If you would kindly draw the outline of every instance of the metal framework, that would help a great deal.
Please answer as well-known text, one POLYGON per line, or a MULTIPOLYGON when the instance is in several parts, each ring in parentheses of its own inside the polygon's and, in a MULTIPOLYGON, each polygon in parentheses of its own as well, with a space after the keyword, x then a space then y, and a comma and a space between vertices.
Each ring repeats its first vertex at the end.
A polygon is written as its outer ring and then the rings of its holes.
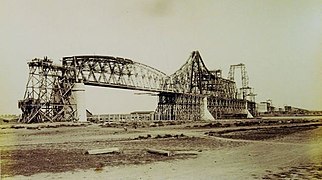
POLYGON ((245 64, 241 63, 239 64, 230 66, 230 70, 228 76, 229 80, 234 81, 235 79, 235 71, 238 67, 240 69, 241 73, 241 80, 242 84, 240 88, 240 93, 242 97, 240 98, 245 99, 246 99, 252 102, 255 102, 255 98, 256 94, 253 93, 253 87, 252 89, 249 85, 249 79, 247 73, 245 64))
MULTIPOLYGON (((75 83, 83 83, 86 85, 118 88, 145 91, 158 93, 159 97, 159 101, 155 113, 155 119, 182 120, 198 120, 201 118, 200 111, 205 96, 208 99, 207 104, 210 113, 216 118, 244 116, 246 108, 256 108, 248 105, 246 99, 237 99, 237 93, 236 86, 233 78, 235 65, 231 69, 228 80, 221 77, 221 70, 209 71, 205 65, 198 51, 193 51, 184 65, 178 70, 170 76, 154 68, 128 59, 108 56, 100 56, 92 55, 63 57, 62 62, 62 66, 58 65, 54 65, 52 61, 46 58, 42 59, 35 59, 28 63, 29 67, 29 77, 26 88, 24 100, 19 101, 19 106, 23 112, 21 121, 28 123, 32 122, 55 121, 70 121, 75 120, 76 106, 73 99, 72 90, 75 83)), ((245 84, 248 88, 248 77, 245 84)))
POLYGON ((69 121, 74 120, 75 106, 72 101, 71 90, 73 86, 74 81, 71 77, 73 72, 68 69, 61 66, 54 65, 52 61, 46 57, 43 59, 34 59, 28 63, 29 69, 29 76, 24 97, 24 99, 19 101, 18 104, 22 111, 22 117, 19 121, 26 123, 37 122, 52 121, 69 121))
POLYGON ((135 62, 131 60, 118 57, 104 56, 90 56, 79 56, 63 57, 63 66, 69 68, 74 69, 75 73, 75 78, 74 76, 76 82, 82 82, 86 85, 109 87, 128 89, 136 90, 157 92, 161 92, 165 91, 163 88, 164 80, 166 79, 167 75, 156 69, 140 63, 135 62))
POLYGON ((191 120, 196 120, 201 119, 200 109, 202 105, 202 101, 203 97, 208 97, 207 106, 210 112, 215 118, 242 117, 248 115, 245 113, 246 107, 246 100, 241 99, 237 99, 237 92, 235 82, 221 77, 221 70, 209 71, 205 65, 198 51, 193 51, 184 65, 167 79, 165 82, 166 89, 171 89, 174 93, 159 93, 159 101, 156 112, 156 116, 163 115, 160 119, 182 120, 186 119, 191 120))
POLYGON ((157 120, 199 120, 200 118, 200 108, 202 100, 203 97, 199 95, 185 94, 179 93, 160 93, 159 96, 159 100, 154 119, 157 120))

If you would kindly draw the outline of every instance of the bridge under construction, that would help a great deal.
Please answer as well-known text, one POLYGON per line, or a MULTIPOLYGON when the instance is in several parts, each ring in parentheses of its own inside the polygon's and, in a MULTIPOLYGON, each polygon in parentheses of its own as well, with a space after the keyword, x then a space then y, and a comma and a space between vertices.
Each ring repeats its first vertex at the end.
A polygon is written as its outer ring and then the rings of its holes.
POLYGON ((154 119, 161 120, 211 120, 223 118, 239 118, 256 115, 256 109, 255 96, 248 84, 248 79, 244 64, 231 65, 228 78, 222 78, 222 70, 209 70, 205 65, 199 52, 193 51, 184 65, 181 66, 175 73, 168 75, 152 67, 125 58, 93 55, 62 57, 62 64, 56 65, 49 58, 38 59, 34 59, 28 62, 29 70, 29 75, 23 100, 18 101, 18 105, 22 112, 21 122, 27 123, 42 122, 48 121, 52 122, 63 121, 87 121, 86 112, 86 106, 84 97, 85 89, 85 85, 125 89, 150 92, 157 94, 159 98, 157 107, 154 113, 154 119), (235 70, 240 67, 242 80, 242 87, 237 88, 234 80, 235 70))

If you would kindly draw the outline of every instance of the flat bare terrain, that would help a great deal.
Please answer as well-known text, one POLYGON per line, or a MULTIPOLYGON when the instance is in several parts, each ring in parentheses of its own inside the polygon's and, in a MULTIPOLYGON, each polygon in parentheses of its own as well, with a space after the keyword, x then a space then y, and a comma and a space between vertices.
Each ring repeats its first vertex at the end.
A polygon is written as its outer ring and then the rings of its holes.
POLYGON ((85 178, 96 179, 159 179, 275 179, 283 178, 298 179, 322 179, 322 134, 321 119, 309 119, 230 120, 225 120, 213 122, 135 122, 127 123, 123 122, 99 124, 93 123, 83 124, 69 123, 34 124, 30 125, 14 124, 3 124, 0 129, 1 167, 1 179, 50 179, 54 178, 73 179, 85 178), (183 155, 165 156, 147 153, 146 148, 160 149, 172 151, 191 150, 198 151, 198 155, 183 155), (85 154, 86 150, 106 148, 117 147, 123 151, 119 154, 107 154, 93 155, 85 154))

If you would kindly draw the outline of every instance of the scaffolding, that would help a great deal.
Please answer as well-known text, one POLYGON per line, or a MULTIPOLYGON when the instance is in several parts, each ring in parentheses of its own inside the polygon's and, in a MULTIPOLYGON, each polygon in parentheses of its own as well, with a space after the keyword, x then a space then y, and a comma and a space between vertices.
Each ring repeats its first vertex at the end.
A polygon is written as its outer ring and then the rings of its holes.
POLYGON ((57 121, 70 121, 74 120, 74 114, 76 110, 75 105, 72 100, 71 91, 73 87, 74 82, 73 75, 73 71, 57 65, 54 65, 52 60, 51 60, 46 57, 42 59, 34 59, 28 63, 29 69, 29 75, 23 100, 18 101, 18 107, 22 110, 22 118, 18 121, 25 123, 35 123, 48 121, 52 122, 57 121))
POLYGON ((253 88, 249 86, 249 77, 248 77, 245 64, 241 63, 240 64, 232 65, 231 64, 228 76, 228 79, 232 81, 235 81, 235 71, 236 69, 240 69, 241 75, 241 84, 242 82, 240 89, 239 87, 240 92, 239 93, 241 97, 241 99, 245 99, 251 102, 255 102, 255 98, 256 94, 253 93, 253 88))

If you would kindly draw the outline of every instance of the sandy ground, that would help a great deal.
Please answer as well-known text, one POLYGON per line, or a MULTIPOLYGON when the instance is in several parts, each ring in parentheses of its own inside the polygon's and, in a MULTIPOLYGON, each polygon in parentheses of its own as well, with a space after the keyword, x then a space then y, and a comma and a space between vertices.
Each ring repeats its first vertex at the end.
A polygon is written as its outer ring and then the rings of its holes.
POLYGON ((313 121, 292 123, 288 120, 282 122, 274 123, 248 124, 248 126, 234 126, 235 121, 227 121, 231 126, 223 125, 219 127, 213 123, 199 123, 183 124, 150 128, 130 128, 126 131, 119 127, 101 127, 95 124, 85 126, 33 129, 14 129, 2 126, 0 139, 1 145, 1 178, 6 179, 322 179, 322 131, 321 122, 313 121), (145 148, 153 148, 169 150, 194 150, 201 151, 196 155, 172 156, 168 157, 146 153, 145 148), (123 150, 123 154, 101 155, 85 155, 84 152, 89 149, 101 148, 118 147, 123 150), (146 138, 148 134, 152 138, 146 138))

